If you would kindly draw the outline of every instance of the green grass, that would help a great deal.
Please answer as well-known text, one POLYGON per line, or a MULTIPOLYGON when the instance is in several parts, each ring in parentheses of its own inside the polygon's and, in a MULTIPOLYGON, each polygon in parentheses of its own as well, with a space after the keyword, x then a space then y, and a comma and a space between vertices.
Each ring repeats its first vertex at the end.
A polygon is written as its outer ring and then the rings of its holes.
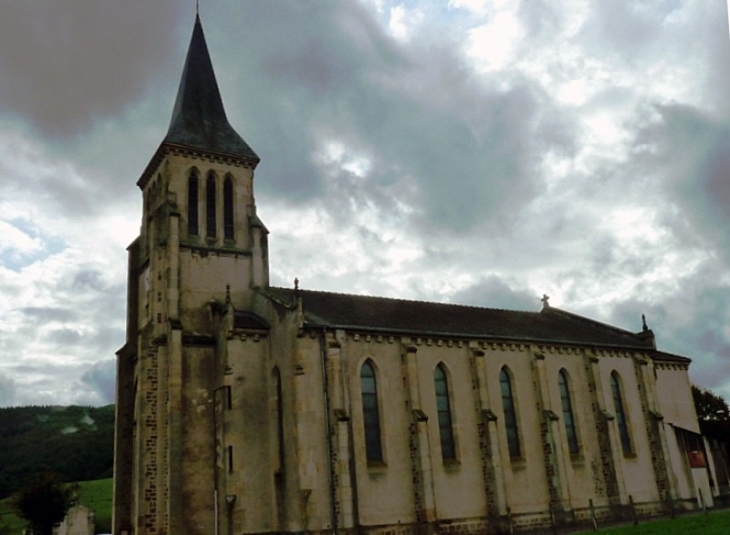
MULTIPOLYGON (((78 497, 80 503, 92 509, 95 514, 95 525, 97 533, 111 533, 112 499, 113 487, 111 478, 84 482, 79 482, 78 497)), ((8 527, 7 535, 19 535, 25 526, 24 521, 13 514, 10 508, 10 498, 0 500, 0 535, 5 535, 4 526, 8 527)))
POLYGON ((78 493, 79 503, 83 504, 92 509, 95 513, 95 525, 97 533, 111 533, 112 502, 113 496, 113 481, 110 477, 109 479, 96 480, 79 483, 80 487, 78 493))
MULTIPOLYGON (((709 512, 705 514, 692 514, 671 519, 666 519, 640 522, 637 526, 630 525, 611 528, 599 528, 599 533, 613 535, 688 535, 692 534, 711 535, 726 535, 730 533, 730 510, 725 510, 709 512)), ((586 535, 594 533, 589 530, 586 535)))
POLYGON ((7 498, 0 501, 0 534, 5 535, 16 535, 21 534, 26 524, 10 510, 9 499, 7 498))

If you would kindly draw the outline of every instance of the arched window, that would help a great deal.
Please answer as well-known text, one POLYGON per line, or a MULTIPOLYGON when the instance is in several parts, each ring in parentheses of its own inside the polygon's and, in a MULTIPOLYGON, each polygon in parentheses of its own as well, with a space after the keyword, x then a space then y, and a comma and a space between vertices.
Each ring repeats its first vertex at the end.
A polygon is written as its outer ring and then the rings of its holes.
POLYGON ((624 454, 628 454, 632 453, 632 446, 622 395, 620 380, 616 371, 611 374, 610 380, 611 388, 615 409, 616 421, 624 454))
POLYGON ((190 173, 188 180, 188 235, 199 235, 198 205, 198 173, 194 168, 190 173))
POLYGON ((521 451, 515 406, 510 376, 505 366, 500 372, 500 385, 503 408, 508 445, 510 457, 521 457, 521 451))
POLYGON ((442 459, 455 459, 456 455, 449 398, 449 393, 447 376, 442 363, 435 368, 434 376, 437 410, 440 436, 442 459))
POLYGON ((368 461, 383 461, 378 401, 376 377, 374 368, 372 363, 369 359, 363 365, 360 373, 362 397, 363 415, 365 435, 366 455, 368 461))
POLYGON ((206 236, 211 237, 216 237, 216 191, 215 176, 212 172, 208 174, 206 185, 206 236))
POLYGON ((568 443, 569 450, 571 454, 575 454, 579 453, 579 445, 577 437, 575 422, 567 375, 567 373, 563 368, 558 375, 558 383, 561 401, 562 412, 568 443))
POLYGON ((233 181, 231 177, 227 176, 224 182, 224 196, 223 200, 224 204, 224 239, 229 240, 234 240, 234 210, 233 187, 233 181))

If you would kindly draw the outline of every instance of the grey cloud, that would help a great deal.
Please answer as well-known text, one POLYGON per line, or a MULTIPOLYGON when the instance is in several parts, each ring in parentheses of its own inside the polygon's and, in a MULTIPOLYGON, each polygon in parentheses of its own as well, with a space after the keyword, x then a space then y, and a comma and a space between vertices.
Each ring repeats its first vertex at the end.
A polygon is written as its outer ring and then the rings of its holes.
MULTIPOLYGON (((104 272, 92 263, 85 264, 79 263, 70 268, 59 280, 57 285, 53 289, 56 294, 71 300, 82 300, 99 302, 108 299, 110 302, 121 294, 125 294, 125 284, 113 283, 114 274, 104 272)), ((110 303, 103 303, 104 307, 110 303)))
MULTIPOLYGON (((12 376, 17 378, 14 382, 15 397, 13 403, 20 405, 34 404, 55 405, 82 404, 90 404, 95 405, 113 402, 113 385, 110 397, 109 392, 109 381, 103 364, 92 365, 80 363, 69 363, 59 359, 55 361, 36 362, 28 361, 4 367, 12 376)), ((2 387, 2 376, 0 372, 0 387, 2 387)))
POLYGON ((97 362, 86 370, 81 377, 82 382, 92 387, 100 396, 103 404, 114 403, 115 399, 115 382, 116 364, 114 359, 108 359, 97 362))
MULTIPOLYGON (((354 126, 349 126, 354 110, 376 123, 378 118, 387 118, 390 110, 379 101, 380 92, 368 78, 397 71, 407 65, 408 60, 382 33, 369 13, 355 2, 344 3, 328 1, 305 5, 295 1, 284 1, 275 3, 250 2, 245 8, 252 14, 244 22, 244 29, 228 28, 232 35, 240 32, 242 54, 224 59, 223 69, 231 72, 230 78, 235 80, 243 97, 229 105, 224 81, 221 81, 223 96, 234 125, 262 156, 258 184, 261 191, 288 197, 294 204, 322 197, 323 189, 321 171, 311 159, 323 132, 316 131, 333 121, 325 133, 352 141, 354 126)), ((222 25, 233 24, 235 17, 231 16, 222 25)))
MULTIPOLYGON (((542 149, 573 150, 569 122, 554 109, 549 98, 532 82, 506 73, 507 90, 490 88, 469 71, 459 49, 447 39, 434 39, 438 32, 418 36, 408 43, 397 43, 383 33, 367 10, 355 3, 327 2, 317 3, 318 16, 296 17, 301 7, 297 2, 280 2, 277 10, 264 3, 252 3, 253 13, 240 37, 242 50, 255 49, 263 56, 254 59, 247 54, 225 59, 225 68, 233 70, 232 78, 242 81, 241 123, 233 123, 262 156, 257 185, 262 192, 275 192, 296 204, 327 198, 321 209, 341 211, 351 205, 350 199, 366 199, 386 211, 391 209, 393 187, 403 183, 415 184, 414 197, 409 200, 419 209, 419 224, 425 231, 444 230, 447 234, 472 228, 479 221, 505 222, 505 218, 526 204, 541 188, 536 166, 542 149), (322 168, 312 161, 312 155, 328 139, 342 141, 354 154, 369 159, 373 168, 357 190, 326 186, 322 168), (269 29, 273 24, 280 29, 274 40, 269 29)), ((348 180, 342 174, 334 180, 348 180)))
POLYGON ((637 3, 612 2, 611 0, 598 0, 593 3, 596 9, 591 12, 592 16, 584 26, 583 31, 587 41, 594 44, 596 55, 610 51, 618 52, 626 59, 633 59, 635 55, 645 53, 648 45, 652 44, 652 37, 657 34, 659 30, 658 19, 652 17, 661 2, 653 2, 654 5, 637 3), (612 46, 606 47, 607 43, 612 46))
POLYGON ((659 348, 669 351, 671 334, 665 326, 668 325, 667 308, 660 303, 653 303, 641 298, 641 296, 636 296, 622 301, 616 304, 612 309, 609 321, 620 327, 633 332, 637 332, 643 328, 641 318, 643 314, 646 319, 648 327, 655 331, 659 348))
POLYGON ((194 4, 182 9, 178 2, 166 0, 150 3, 135 0, 125 3, 60 0, 42 4, 22 2, 5 6, 0 28, 0 127, 15 134, 17 149, 12 153, 19 159, 6 175, 12 179, 2 182, 3 189, 23 184, 25 192, 33 190, 36 203, 41 196, 46 211, 94 224, 95 216, 108 209, 111 200, 130 200, 135 192, 134 184, 155 146, 162 138, 170 113, 194 14, 194 4), (34 164, 45 161, 45 169, 34 169, 30 176, 22 176, 24 156, 34 164), (162 106, 156 101, 159 95, 165 95, 170 104, 162 106))
POLYGON ((714 2, 702 2, 703 11, 709 11, 702 22, 693 26, 694 31, 698 33, 690 41, 694 43, 703 43, 707 52, 707 58, 705 62, 707 82, 704 84, 705 94, 703 101, 711 102, 721 110, 724 117, 730 116, 730 71, 727 67, 730 63, 730 46, 728 46, 727 5, 725 1, 718 0, 714 2))
POLYGON ((5 113, 23 117, 42 133, 59 141, 88 129, 93 120, 118 113, 153 87, 160 74, 170 74, 164 67, 181 42, 178 29, 185 13, 191 21, 193 13, 180 11, 176 1, 166 0, 153 2, 88 2, 84 0, 61 0, 39 4, 19 1, 5 5, 0 27, 0 106, 5 113))
POLYGON ((501 278, 495 275, 483 278, 470 286, 456 292, 453 296, 453 301, 457 303, 478 306, 484 306, 492 308, 498 308, 531 311, 537 311, 540 307, 540 297, 529 290, 523 289, 514 289, 501 278))
POLYGON ((118 324, 124 325, 126 308, 126 284, 115 284, 113 285, 107 285, 100 291, 90 291, 83 295, 83 306, 86 310, 89 316, 97 318, 104 317, 110 318, 105 327, 99 325, 100 333, 108 327, 114 322, 111 318, 115 318, 118 324))
POLYGON ((63 346, 69 346, 78 344, 83 341, 84 337, 77 331, 73 329, 64 328, 62 329, 55 329, 46 334, 44 338, 45 341, 63 346))
POLYGON ((694 274, 677 281, 677 290, 659 302, 638 295, 615 304, 610 320, 617 325, 629 326, 629 330, 638 331, 641 327, 641 313, 646 315, 648 325, 655 333, 659 349, 694 359, 690 369, 693 381, 710 388, 724 388, 726 392, 730 389, 727 379, 730 375, 730 337, 727 333, 727 326, 730 322, 730 311, 727 306, 730 296, 730 286, 719 281, 723 268, 715 264, 706 264, 694 274))
MULTIPOLYGON (((327 1, 304 7, 299 1, 277 1, 222 5, 203 11, 203 20, 230 121, 263 158, 257 176, 257 190, 288 199, 289 203, 321 202, 322 208, 346 220, 353 200, 370 202, 386 212, 393 210, 394 191, 408 190, 410 202, 418 208, 414 221, 425 233, 465 231, 484 221, 509 226, 509 218, 542 190, 536 167, 543 149, 570 151, 574 143, 569 120, 552 106, 550 99, 533 83, 506 72, 499 78, 511 88, 495 90, 470 73, 457 46, 446 37, 432 40, 441 33, 435 28, 427 28, 410 43, 400 43, 385 35, 370 11, 359 4, 327 1), (327 139, 337 139, 373 163, 369 176, 354 189, 344 176, 334 177, 340 188, 324 181, 324 170, 312 157, 327 139), (248 15, 242 20, 236 14, 243 8, 248 15)), ((170 49, 133 61, 141 79, 156 85, 158 100, 136 124, 114 123, 75 148, 79 155, 70 171, 85 177, 80 182, 53 176, 37 178, 49 195, 49 201, 75 217, 91 217, 105 206, 97 201, 112 194, 133 203, 134 183, 152 149, 164 133, 176 86, 183 55, 180 43, 188 43, 184 27, 174 55, 170 49), (160 74, 150 73, 156 65, 160 74)), ((140 92, 123 84, 112 96, 95 96, 108 90, 95 86, 89 107, 126 91, 127 101, 140 92)), ((143 40, 132 45, 157 50, 161 43, 143 40)), ((153 20, 168 8, 164 6, 147 15, 153 20)), ((114 16, 99 9, 95 16, 114 16)), ((135 12, 121 22, 131 24, 135 12)), ((115 51, 110 62, 119 61, 115 51)), ((169 34, 155 39, 171 39, 169 34)))
MULTIPOLYGON (((125 292, 124 284, 110 284, 108 273, 102 273, 98 268, 81 264, 73 267, 55 282, 42 289, 40 296, 45 299, 50 297, 57 306, 17 308, 12 324, 14 335, 0 337, 0 360, 5 370, 13 369, 13 376, 54 376, 62 386, 79 379, 88 362, 100 355, 111 356, 124 342, 125 292), (39 353, 53 359, 36 362, 28 353, 39 353)), ((37 386, 29 386, 24 383, 23 399, 51 388, 52 381, 39 380, 37 386)), ((88 393, 70 390, 61 394, 69 402, 75 396, 88 396, 88 393)))
POLYGON ((100 291, 104 290, 105 284, 103 280, 103 276, 101 272, 97 270, 88 269, 79 271, 75 276, 71 287, 75 290, 83 290, 87 289, 95 291, 100 291))
POLYGON ((653 175, 657 184, 669 194, 671 200, 682 209, 682 214, 695 228, 695 235, 701 235, 704 241, 721 246, 726 262, 730 262, 730 205, 727 201, 730 197, 730 183, 727 179, 727 170, 730 166, 730 128, 697 109, 687 105, 663 105, 654 107, 661 117, 638 132, 635 144, 637 148, 634 163, 638 172, 653 175), (643 147, 650 147, 650 150, 638 150, 643 147))
MULTIPOLYGON (((14 379, 10 386, 14 392, 14 399, 12 403, 19 405, 38 404, 51 405, 80 404, 96 404, 100 402, 99 395, 78 381, 86 366, 66 363, 61 358, 57 360, 33 361, 25 358, 25 362, 3 366, 14 379)), ((2 388, 2 376, 0 372, 0 388, 2 388)))
POLYGON ((519 6, 519 13, 529 33, 534 39, 539 40, 543 37, 550 41, 552 41, 561 28, 565 26, 565 21, 568 10, 562 9, 560 4, 551 0, 532 0, 529 2, 522 2, 519 6))
MULTIPOLYGON (((104 324, 98 328, 93 336, 93 342, 94 346, 99 352, 111 354, 111 351, 118 349, 124 343, 125 337, 124 323, 120 320, 115 328, 104 324)), ((119 317, 124 318, 122 310, 122 316, 117 314, 113 317, 119 317)))
POLYGON ((74 377, 79 375, 87 365, 83 363, 70 363, 61 358, 57 358, 55 356, 44 359, 29 359, 5 366, 6 369, 11 370, 13 374, 26 375, 53 376, 55 380, 66 383, 74 379, 74 377))
POLYGON ((537 101, 531 90, 521 86, 504 94, 479 95, 472 101, 453 102, 453 107, 439 116, 428 116, 424 110, 415 109, 403 122, 414 127, 413 132, 400 132, 388 140, 389 146, 381 147, 383 153, 402 168, 406 175, 413 176, 421 188, 425 209, 421 223, 429 227, 452 229, 459 231, 468 230, 478 221, 490 220, 508 224, 509 215, 518 213, 541 189, 536 163, 538 138, 535 129, 537 101), (477 133, 465 123, 459 108, 464 105, 468 106, 482 131, 477 133))
POLYGON ((19 310, 35 320, 46 322, 53 321, 64 322, 73 321, 78 318, 78 312, 75 310, 67 308, 49 307, 26 307, 19 310))
POLYGON ((703 54, 707 51, 706 44, 710 34, 727 34, 727 24, 725 2, 721 0, 712 0, 698 4, 676 0, 654 0, 650 2, 617 2, 610 0, 593 0, 587 21, 581 29, 580 37, 588 50, 598 57, 608 59, 612 56, 624 64, 639 66, 658 57, 679 57, 683 54, 703 54))
POLYGON ((13 406, 16 402, 16 395, 17 387, 15 381, 10 377, 1 373, 0 374, 0 406, 13 406))

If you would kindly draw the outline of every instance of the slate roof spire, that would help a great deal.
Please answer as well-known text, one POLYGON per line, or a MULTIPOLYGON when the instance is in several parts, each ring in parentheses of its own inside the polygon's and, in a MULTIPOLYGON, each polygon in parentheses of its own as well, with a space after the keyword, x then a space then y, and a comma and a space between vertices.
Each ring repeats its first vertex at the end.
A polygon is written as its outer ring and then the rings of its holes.
POLYGON ((199 16, 197 15, 177 95, 168 132, 163 142, 251 160, 260 161, 257 155, 228 122, 218 87, 199 16))

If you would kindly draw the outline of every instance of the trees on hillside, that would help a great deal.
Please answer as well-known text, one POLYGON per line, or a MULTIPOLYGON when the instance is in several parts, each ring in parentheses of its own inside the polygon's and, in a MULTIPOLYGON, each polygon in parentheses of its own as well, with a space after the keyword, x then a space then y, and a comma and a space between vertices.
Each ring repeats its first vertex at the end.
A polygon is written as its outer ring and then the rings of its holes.
POLYGON ((52 470, 66 481, 84 481, 111 477, 113 463, 114 405, 102 407, 0 407, 0 500, 21 489, 29 474, 52 470))
POLYGON ((34 475, 12 498, 12 506, 20 517, 28 521, 36 535, 51 535, 54 526, 62 521, 73 503, 74 498, 72 489, 65 485, 57 474, 49 472, 34 475))

